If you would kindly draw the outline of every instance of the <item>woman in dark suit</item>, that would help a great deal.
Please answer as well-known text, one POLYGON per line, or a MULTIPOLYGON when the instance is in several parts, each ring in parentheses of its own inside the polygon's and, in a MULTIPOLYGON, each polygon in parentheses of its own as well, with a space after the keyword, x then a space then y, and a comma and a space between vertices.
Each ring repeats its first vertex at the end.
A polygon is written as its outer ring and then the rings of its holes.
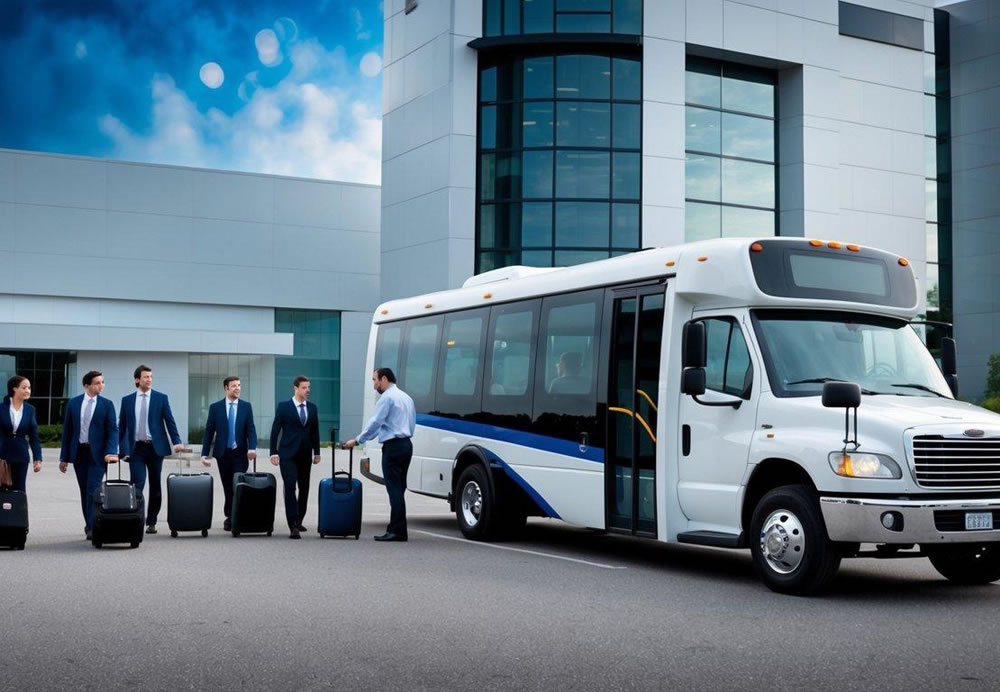
POLYGON ((0 460, 6 460, 10 468, 13 484, 15 490, 25 491, 28 466, 32 460, 29 454, 29 444, 34 457, 33 467, 35 472, 40 472, 42 461, 42 454, 35 408, 27 402, 31 392, 30 383, 26 377, 15 375, 8 380, 7 385, 8 394, 0 408, 0 460))

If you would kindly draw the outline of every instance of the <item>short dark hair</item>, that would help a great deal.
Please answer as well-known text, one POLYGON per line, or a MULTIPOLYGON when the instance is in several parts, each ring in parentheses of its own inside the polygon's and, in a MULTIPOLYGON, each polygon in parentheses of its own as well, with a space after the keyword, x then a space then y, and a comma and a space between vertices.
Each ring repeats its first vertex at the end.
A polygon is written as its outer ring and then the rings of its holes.
POLYGON ((7 384, 7 397, 13 398, 14 390, 18 388, 27 378, 23 376, 18 375, 14 375, 8 379, 7 384))
POLYGON ((82 380, 83 386, 89 386, 95 378, 103 376, 102 372, 94 370, 88 372, 83 376, 82 380))
POLYGON ((384 367, 380 367, 374 371, 377 379, 385 378, 391 383, 396 384, 396 376, 391 368, 384 367))
POLYGON ((228 388, 229 384, 234 381, 240 381, 240 377, 236 376, 227 376, 223 381, 224 388, 228 388))
POLYGON ((301 384, 304 382, 310 382, 309 378, 303 375, 300 375, 295 378, 293 382, 293 386, 297 388, 301 384))
POLYGON ((138 381, 141 377, 143 372, 152 372, 151 368, 142 364, 140 364, 134 371, 134 378, 136 381, 136 386, 138 386, 138 381))

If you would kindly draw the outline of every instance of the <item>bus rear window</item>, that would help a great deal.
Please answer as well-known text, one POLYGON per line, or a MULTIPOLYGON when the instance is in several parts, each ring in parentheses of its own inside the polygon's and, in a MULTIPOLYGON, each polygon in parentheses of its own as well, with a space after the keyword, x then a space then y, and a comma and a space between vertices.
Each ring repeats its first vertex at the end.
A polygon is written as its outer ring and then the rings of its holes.
POLYGON ((819 289, 867 294, 884 298, 888 295, 888 280, 885 262, 851 257, 791 251, 789 257, 792 281, 796 287, 819 289))

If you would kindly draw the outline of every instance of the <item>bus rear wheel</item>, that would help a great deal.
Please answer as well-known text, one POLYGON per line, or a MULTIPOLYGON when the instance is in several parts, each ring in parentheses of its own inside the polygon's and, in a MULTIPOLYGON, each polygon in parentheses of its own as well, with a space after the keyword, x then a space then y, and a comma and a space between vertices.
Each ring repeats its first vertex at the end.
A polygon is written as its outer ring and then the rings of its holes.
POLYGON ((985 544, 967 544, 944 547, 934 547, 928 554, 930 562, 939 573, 950 581, 959 584, 968 585, 985 584, 1000 580, 1000 543, 987 543, 985 544))
POLYGON ((750 545, 755 571, 770 589, 777 592, 796 595, 809 595, 819 593, 833 580, 840 565, 841 555, 827 536, 815 493, 806 485, 791 485, 775 488, 763 496, 754 511, 751 523, 750 545))
POLYGON ((494 497, 484 468, 477 464, 466 468, 459 477, 457 488, 456 514, 461 531, 465 537, 474 540, 490 540, 494 538, 497 515, 494 497))

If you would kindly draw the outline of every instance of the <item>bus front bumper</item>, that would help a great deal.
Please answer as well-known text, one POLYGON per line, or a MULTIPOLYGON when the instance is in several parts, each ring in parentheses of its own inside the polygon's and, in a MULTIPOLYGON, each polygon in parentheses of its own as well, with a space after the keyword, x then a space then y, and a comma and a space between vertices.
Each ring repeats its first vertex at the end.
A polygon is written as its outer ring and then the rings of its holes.
POLYGON ((834 541, 843 542, 933 545, 937 544, 983 542, 1000 542, 1000 498, 939 500, 914 500, 867 498, 820 497, 820 505, 829 538, 834 541))

